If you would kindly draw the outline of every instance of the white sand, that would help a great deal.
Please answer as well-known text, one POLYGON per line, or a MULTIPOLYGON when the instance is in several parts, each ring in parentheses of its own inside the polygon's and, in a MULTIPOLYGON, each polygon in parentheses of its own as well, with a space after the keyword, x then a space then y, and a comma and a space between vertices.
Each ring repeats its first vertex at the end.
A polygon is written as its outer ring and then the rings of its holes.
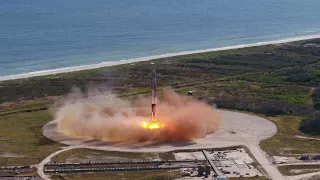
POLYGON ((320 38, 320 35, 314 35, 310 36, 306 36, 294 38, 286 39, 271 41, 261 42, 248 44, 225 47, 206 49, 203 50, 187 51, 172 53, 170 53, 152 56, 138 58, 119 60, 121 61, 114 61, 104 62, 96 64, 86 65, 56 69, 46 70, 33 72, 22 74, 6 76, 0 77, 0 81, 1 81, 26 78, 40 76, 70 72, 92 69, 109 66, 124 64, 138 62, 143 61, 147 61, 155 59, 185 55, 209 52, 227 50, 244 48, 249 47, 261 46, 263 45, 278 44, 291 42, 303 40, 313 39, 320 38))

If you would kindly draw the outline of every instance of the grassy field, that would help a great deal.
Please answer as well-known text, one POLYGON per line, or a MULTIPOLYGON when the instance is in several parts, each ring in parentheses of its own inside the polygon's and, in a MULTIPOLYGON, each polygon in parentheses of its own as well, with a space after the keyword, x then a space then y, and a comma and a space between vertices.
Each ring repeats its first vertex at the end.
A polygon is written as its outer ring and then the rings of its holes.
POLYGON ((278 168, 282 174, 289 176, 304 174, 309 173, 316 172, 320 171, 320 165, 290 165, 286 166, 279 166, 278 168))
POLYGON ((91 173, 71 174, 67 174, 59 176, 56 176, 56 175, 51 178, 54 180, 61 180, 62 178, 65 180, 87 180, 91 179, 100 180, 107 180, 105 179, 112 180, 120 180, 118 179, 127 180, 169 180, 174 179, 180 177, 180 173, 176 170, 171 170, 173 171, 149 171, 129 172, 111 172, 91 173))
POLYGON ((125 152, 105 151, 89 149, 74 149, 67 151, 63 152, 52 158, 52 161, 59 162, 78 162, 99 161, 104 161, 102 160, 108 161, 125 160, 123 161, 130 160, 160 160, 158 159, 165 160, 173 160, 175 159, 173 155, 174 154, 170 152, 164 153, 129 153, 125 152))
POLYGON ((0 116, 0 125, 1 129, 0 134, 0 165, 6 166, 15 165, 30 165, 39 163, 43 159, 48 155, 53 152, 59 149, 61 145, 44 137, 42 134, 42 126, 52 119, 51 115, 46 111, 37 111, 35 112, 28 112, 5 115, 0 116))
POLYGON ((308 180, 319 180, 320 179, 320 175, 317 175, 312 177, 308 180))
POLYGON ((278 131, 276 135, 268 139, 264 140, 260 142, 260 147, 264 150, 270 155, 279 156, 299 156, 302 154, 306 155, 312 153, 320 154, 320 141, 307 139, 300 139, 295 136, 306 136, 299 131, 299 125, 302 120, 302 118, 298 116, 284 116, 268 117, 264 117, 268 119, 275 123, 277 127, 278 131))
POLYGON ((63 152, 59 154, 52 159, 52 161, 61 162, 78 162, 99 161, 108 161, 125 160, 123 161, 130 160, 146 160, 159 159, 159 153, 132 153, 120 152, 106 151, 87 149, 75 149, 69 151, 63 152))
MULTIPOLYGON (((278 129, 277 135, 267 140, 262 141, 260 145, 269 155, 290 155, 294 156, 299 154, 320 153, 320 141, 299 139, 295 135, 305 135, 298 130, 300 122, 311 115, 314 110, 314 103, 312 97, 314 89, 320 82, 320 49, 307 44, 320 44, 320 39, 316 39, 276 45, 271 45, 189 55, 159 59, 146 62, 134 63, 83 71, 0 82, 0 166, 19 165, 29 165, 39 163, 44 157, 64 146, 47 139, 42 134, 41 127, 53 118, 47 110, 55 100, 67 94, 76 86, 84 91, 91 88, 106 89, 112 90, 124 98, 131 98, 137 95, 150 95, 150 72, 154 67, 157 71, 157 81, 159 90, 168 86, 173 87, 178 93, 185 94, 190 90, 194 91, 195 97, 204 98, 221 108, 250 112, 269 119, 277 125, 278 129), (150 65, 151 61, 156 65, 150 65)), ((70 160, 85 157, 95 157, 110 156, 109 152, 100 153, 84 150, 74 150, 62 154, 54 158, 55 162, 66 159, 70 160)), ((149 158, 158 157, 172 158, 171 154, 145 155, 134 155, 134 158, 149 158)), ((112 153, 112 156, 130 158, 131 155, 121 155, 112 153)), ((76 179, 78 175, 67 175, 72 177, 76 179)))

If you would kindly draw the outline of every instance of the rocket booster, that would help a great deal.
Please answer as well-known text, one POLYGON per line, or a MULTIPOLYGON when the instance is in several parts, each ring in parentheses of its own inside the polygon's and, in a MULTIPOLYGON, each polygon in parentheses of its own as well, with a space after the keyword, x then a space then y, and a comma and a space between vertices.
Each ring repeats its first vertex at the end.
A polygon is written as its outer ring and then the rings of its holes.
POLYGON ((152 91, 152 107, 151 105, 152 109, 152 120, 155 120, 156 116, 156 106, 157 102, 156 91, 156 73, 155 69, 152 73, 151 85, 152 91))

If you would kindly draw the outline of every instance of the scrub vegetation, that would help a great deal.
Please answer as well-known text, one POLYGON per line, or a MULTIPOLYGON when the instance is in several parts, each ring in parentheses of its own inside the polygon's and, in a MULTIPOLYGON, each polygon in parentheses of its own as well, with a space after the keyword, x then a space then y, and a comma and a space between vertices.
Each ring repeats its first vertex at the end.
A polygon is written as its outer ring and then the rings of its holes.
MULTIPOLYGON (((170 86, 175 89, 178 93, 185 94, 189 91, 193 91, 195 97, 216 105, 220 108, 244 111, 257 114, 271 120, 277 125, 278 129, 277 135, 261 142, 261 148, 271 155, 295 155, 313 153, 320 153, 320 141, 305 139, 297 139, 295 135, 306 136, 319 135, 320 129, 318 125, 316 129, 310 127, 319 124, 318 116, 313 114, 320 109, 320 88, 316 86, 320 83, 320 39, 313 39, 304 41, 247 48, 204 53, 165 58, 155 60, 82 71, 7 81, 0 82, 0 165, 29 165, 39 163, 44 157, 57 150, 63 145, 47 139, 43 136, 41 127, 53 118, 47 110, 55 100, 67 94, 75 87, 85 90, 91 87, 111 90, 126 98, 133 98, 138 95, 150 95, 150 75, 153 68, 157 69, 157 82, 160 93, 162 88, 170 86)), ((72 179, 80 179, 75 175, 68 175, 72 179)), ((58 159, 70 157, 62 155, 58 159)), ((117 179, 122 178, 116 174, 117 179)), ((81 152, 77 153, 81 156, 81 152)))

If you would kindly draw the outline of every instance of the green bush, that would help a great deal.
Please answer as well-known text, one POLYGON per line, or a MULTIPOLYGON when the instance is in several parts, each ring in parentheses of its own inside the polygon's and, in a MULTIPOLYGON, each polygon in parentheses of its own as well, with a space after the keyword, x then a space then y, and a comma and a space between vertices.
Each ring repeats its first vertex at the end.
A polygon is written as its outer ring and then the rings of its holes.
POLYGON ((316 111, 313 116, 312 118, 307 119, 303 121, 302 122, 300 125, 300 130, 305 133, 313 135, 320 135, 320 111, 316 111))
POLYGON ((296 115, 305 116, 309 114, 313 111, 313 109, 307 105, 291 103, 278 101, 263 101, 252 99, 243 99, 231 97, 224 97, 222 98, 218 98, 211 102, 212 103, 216 104, 218 108, 233 109, 244 111, 248 111, 260 114, 264 114, 273 116, 278 115, 296 115))

